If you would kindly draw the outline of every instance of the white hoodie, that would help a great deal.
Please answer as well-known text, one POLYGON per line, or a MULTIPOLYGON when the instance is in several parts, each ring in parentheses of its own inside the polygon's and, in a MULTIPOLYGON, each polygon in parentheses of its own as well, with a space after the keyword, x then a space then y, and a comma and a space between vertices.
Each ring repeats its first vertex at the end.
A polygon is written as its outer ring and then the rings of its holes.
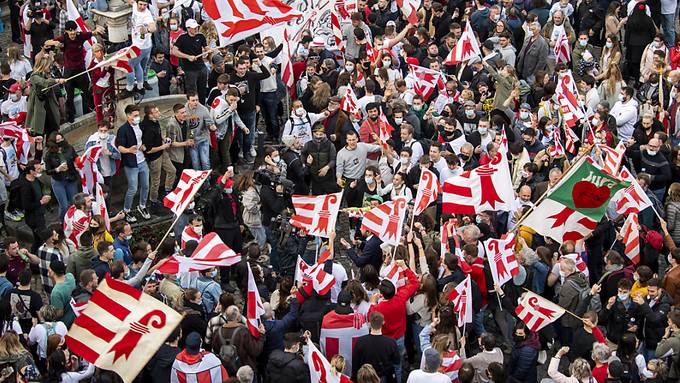
POLYGON ((610 112, 611 115, 616 118, 617 125, 618 137, 620 141, 626 141, 631 138, 634 130, 634 125, 638 119, 638 102, 633 98, 625 103, 618 101, 616 102, 610 112))

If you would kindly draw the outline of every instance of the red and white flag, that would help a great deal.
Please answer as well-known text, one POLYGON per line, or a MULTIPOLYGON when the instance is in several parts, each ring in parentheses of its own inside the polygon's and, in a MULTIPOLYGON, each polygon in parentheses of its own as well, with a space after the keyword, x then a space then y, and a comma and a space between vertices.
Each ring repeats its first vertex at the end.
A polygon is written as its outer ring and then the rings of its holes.
POLYGON ((608 174, 613 175, 617 175, 623 159, 625 154, 626 148, 624 142, 620 141, 616 147, 612 149, 612 148, 605 144, 597 144, 597 148, 606 155, 604 159, 604 164, 601 170, 608 174))
MULTIPOLYGON (((78 31, 83 32, 91 32, 87 26, 84 20, 80 14, 73 0, 67 0, 66 3, 67 12, 68 16, 68 20, 74 20, 77 25, 78 31)), ((83 43, 83 48, 86 54, 84 63, 86 68, 88 68, 92 62, 93 58, 92 50, 92 46, 97 43, 97 39, 93 36, 92 36, 83 43)))
POLYGON ((194 196, 208 177, 211 171, 210 170, 204 171, 189 169, 183 170, 176 188, 164 198, 164 206, 170 209, 174 214, 178 216, 183 212, 193 199, 194 196))
POLYGON ((104 179, 98 167, 97 162, 103 149, 102 145, 94 145, 87 148, 83 154, 75 159, 75 166, 78 170, 80 175, 83 192, 86 193, 94 194, 96 186, 95 183, 104 183, 104 179))
POLYGON ((526 291, 515 310, 516 315, 527 325, 532 332, 536 332, 558 319, 566 312, 562 307, 534 293, 526 291))
POLYGON ((551 138, 553 142, 553 146, 548 150, 548 155, 551 157, 562 157, 566 155, 565 149, 563 145, 562 145, 560 132, 558 128, 554 128, 551 133, 551 138))
POLYGON ((27 131, 23 126, 19 126, 15 121, 7 121, 9 122, 0 123, 0 137, 8 137, 14 139, 13 143, 15 148, 18 161, 22 164, 27 164, 32 140, 27 131))
POLYGON ((623 239, 625 254, 631 260, 633 264, 638 264, 640 260, 640 235, 638 219, 638 213, 630 213, 627 217, 621 230, 621 235, 623 239))
POLYGON ((406 203, 406 198, 399 197, 394 200, 384 203, 366 213, 362 221, 361 229, 369 230, 385 243, 396 246, 399 244, 403 228, 403 225, 407 210, 406 203))
POLYGON ((421 0, 397 0, 397 5, 401 11, 403 15, 407 20, 409 24, 418 25, 418 19, 417 12, 421 4, 421 0))
POLYGON ((222 267, 231 266, 241 261, 241 256, 225 245, 216 233, 212 232, 202 238, 191 257, 187 257, 178 255, 174 255, 159 267, 159 272, 166 274, 174 274, 182 272, 200 271, 215 267, 222 267))
POLYGON ((72 296, 69 303, 73 311, 75 316, 78 317, 81 315, 82 311, 84 311, 87 306, 88 302, 89 301, 85 301, 78 303, 77 304, 75 300, 72 296))
POLYGON ((114 54, 109 58, 101 62, 97 63, 95 67, 101 67, 109 65, 113 65, 113 68, 118 69, 129 74, 133 72, 133 67, 128 63, 133 59, 137 57, 141 54, 141 49, 135 45, 131 45, 131 46, 123 48, 114 54))
POLYGON ((292 195, 292 200, 295 210, 295 214, 291 217, 290 222, 293 226, 303 229, 310 235, 328 238, 329 232, 335 229, 337 217, 342 199, 342 192, 316 196, 296 195, 292 195))
POLYGON ((568 39, 566 34, 564 28, 561 28, 560 34, 558 35, 553 51, 556 58, 556 64, 564 63, 568 63, 571 59, 570 58, 570 48, 568 39))
POLYGON ((197 234, 191 225, 186 225, 181 234, 180 248, 183 250, 186 246, 187 242, 192 241, 200 242, 202 238, 202 234, 197 234))
POLYGON ((625 189, 618 191, 612 198, 615 204, 616 212, 623 215, 628 215, 633 213, 637 213, 649 207, 654 207, 651 201, 636 179, 627 168, 624 164, 619 173, 619 178, 630 183, 630 185, 625 189))
POLYGON ((428 100, 432 94, 436 89, 445 88, 442 72, 416 65, 410 64, 409 67, 415 81, 414 84, 414 91, 426 100, 428 100))
POLYGON ((244 39, 260 32, 302 17, 302 13, 280 0, 256 0, 232 1, 204 0, 203 9, 214 22, 220 38, 219 46, 225 46, 244 39))
POLYGON ((296 267, 295 280, 300 282, 311 281, 313 289, 321 296, 328 294, 335 283, 336 279, 331 272, 330 274, 324 270, 324 264, 327 257, 325 252, 314 265, 310 266, 299 256, 298 257, 296 267))
POLYGON ((374 48, 371 41, 367 39, 366 42, 366 50, 367 58, 369 58, 371 62, 377 62, 380 57, 380 53, 378 49, 374 48))
POLYGON ((77 249, 80 245, 79 240, 81 235, 89 229, 89 223, 91 218, 90 214, 86 213, 82 209, 77 209, 75 205, 71 205, 68 209, 64 217, 63 227, 64 235, 72 241, 73 241, 77 249))
POLYGON ((414 215, 417 216, 421 214, 431 203, 435 202, 440 191, 440 185, 437 176, 431 171, 427 169, 422 169, 419 183, 414 205, 414 215))
POLYGON ((357 117, 357 118, 361 118, 362 116, 361 110, 358 106, 358 99, 356 95, 351 86, 347 86, 345 94, 342 99, 340 103, 340 108, 344 111, 357 117))
POLYGON ((503 234, 500 239, 490 239, 484 242, 484 245, 489 264, 492 277, 495 284, 501 286, 510 280, 519 273, 519 264, 514 253, 514 247, 516 238, 514 232, 503 234))
POLYGON ((458 326, 461 327, 466 323, 472 323, 472 284, 470 275, 468 274, 465 280, 461 282, 449 293, 448 298, 453 304, 454 312, 456 312, 458 316, 458 326))
POLYGON ((443 62, 444 65, 455 65, 468 60, 474 57, 482 57, 479 44, 470 22, 467 22, 464 30, 457 43, 443 62))
POLYGON ((484 210, 499 211, 512 211, 515 198, 507 157, 507 138, 502 130, 501 137, 501 144, 495 157, 487 164, 463 173, 458 176, 450 178, 443 183, 442 210, 444 214, 477 214, 484 210))
POLYGON ((565 125, 564 127, 565 135, 565 145, 566 151, 573 155, 575 155, 577 151, 576 148, 576 142, 577 142, 581 141, 571 128, 565 125))
MULTIPOLYGON (((562 113, 564 121, 568 127, 572 127, 576 125, 580 119, 584 118, 585 114, 578 100, 578 93, 573 76, 569 69, 558 82, 556 90, 556 94, 562 113)), ((565 140, 568 142, 569 138, 565 136, 565 140)))
POLYGON ((254 337, 258 338, 260 337, 259 326, 261 323, 261 317, 265 312, 264 308, 252 271, 250 264, 246 262, 248 270, 247 299, 247 316, 246 314, 248 328, 250 332, 254 337))
POLYGON ((281 75, 282 82, 289 88, 293 86, 295 81, 294 77, 293 64, 290 45, 288 38, 288 30, 286 27, 284 30, 284 34, 282 54, 281 58, 282 58, 281 66, 282 70, 281 75))
POLYGON ((93 204, 92 211, 96 214, 101 215, 104 221, 106 227, 108 231, 111 231, 111 227, 110 220, 108 213, 108 209, 106 204, 106 200, 104 194, 103 187, 100 183, 96 185, 97 191, 95 195, 95 200, 93 204))
POLYGON ((336 355, 344 355, 346 363, 344 373, 351 375, 352 369, 352 352, 355 344, 358 338, 369 333, 369 328, 364 315, 357 313, 343 315, 339 314, 334 311, 331 311, 323 317, 320 333, 320 347, 326 357, 331 358, 336 355))
POLYGON ((390 281, 397 289, 405 285, 407 281, 407 277, 405 271, 405 269, 400 267, 395 261, 386 266, 381 267, 380 274, 381 279, 386 279, 390 281))
POLYGON ((382 108, 380 108, 379 121, 379 137, 382 147, 387 150, 388 147, 387 142, 392 136, 393 131, 394 133, 394 127, 388 122, 387 118, 383 112, 382 108))
POLYGON ((462 365, 463 359, 454 351, 446 351, 442 356, 442 363, 438 371, 448 376, 452 383, 459 383, 458 372, 462 365))
MULTIPOLYGON (((584 259, 582 255, 586 254, 585 247, 581 248, 582 249, 577 248, 575 253, 568 253, 561 256, 567 258, 574 260, 575 265, 577 270, 582 273, 587 277, 589 277, 589 271, 587 267, 587 264, 584 259)), ((579 246, 577 243, 577 247, 579 246)))
POLYGON ((169 335, 182 320, 182 316, 174 310, 152 297, 122 282, 115 280, 107 275, 93 294, 85 308, 76 319, 65 337, 65 341, 70 351, 102 369, 115 371, 125 383, 131 383, 169 335))
POLYGON ((340 21, 338 16, 336 12, 331 11, 331 25, 334 38, 335 45, 338 51, 344 52, 345 48, 344 44, 340 21))
POLYGON ((228 374, 219 357, 213 353, 203 350, 197 355, 188 354, 184 349, 176 357, 173 363, 170 378, 170 382, 175 383, 183 383, 187 382, 206 383, 224 382, 229 380, 228 374))
POLYGON ((308 349, 306 363, 309 367, 311 382, 340 383, 352 383, 349 378, 342 374, 337 375, 332 371, 330 363, 318 348, 314 344, 311 340, 307 340, 308 349))

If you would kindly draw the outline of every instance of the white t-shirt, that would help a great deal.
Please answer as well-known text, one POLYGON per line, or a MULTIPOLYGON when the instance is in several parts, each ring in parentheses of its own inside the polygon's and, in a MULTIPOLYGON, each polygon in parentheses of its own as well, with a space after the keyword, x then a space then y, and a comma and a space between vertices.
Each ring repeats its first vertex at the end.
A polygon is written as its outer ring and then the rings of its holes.
MULTIPOLYGON (((29 333, 29 344, 32 345, 37 343, 39 356, 42 358, 46 358, 47 330, 44 322, 43 324, 39 324, 33 327, 32 328, 29 333)), ((67 329, 63 322, 60 321, 56 322, 51 322, 48 324, 54 326, 54 333, 59 335, 63 338, 67 333, 67 329)))
MULTIPOLYGON (((18 166, 18 160, 16 150, 13 145, 4 145, 4 141, 0 147, 3 149, 0 152, 0 166, 6 167, 7 172, 13 180, 17 178, 20 174, 18 166)), ((4 179, 4 175, 3 178, 5 182, 5 185, 9 186, 11 180, 4 179)))
POLYGON ((28 73, 32 71, 32 67, 30 63, 27 59, 22 59, 22 60, 14 62, 9 64, 11 69, 10 76, 13 79, 18 81, 21 80, 25 80, 28 73))
POLYGON ((18 101, 14 101, 10 99, 4 101, 0 107, 0 111, 3 115, 7 115, 11 119, 15 119, 20 112, 27 112, 27 105, 26 96, 21 96, 18 101))
POLYGON ((331 300, 334 304, 337 302, 337 298, 339 293, 342 289, 342 284, 349 279, 348 278, 345 268, 341 265, 337 263, 333 263, 332 275, 336 278, 335 284, 331 287, 331 300))
POLYGON ((152 33, 148 31, 144 34, 144 39, 141 38, 140 29, 142 26, 154 23, 154 18, 151 12, 148 8, 142 12, 138 11, 138 7, 135 1, 133 5, 133 10, 131 18, 131 23, 132 43, 142 49, 148 49, 152 47, 152 33))
POLYGON ((139 125, 135 126, 136 125, 132 125, 133 130, 135 134, 137 142, 137 149, 138 149, 136 153, 137 164, 142 164, 145 160, 145 158, 143 153, 141 149, 140 150, 142 143, 142 131, 139 125))
POLYGON ((425 372, 419 369, 411 371, 408 377, 407 383, 450 383, 451 379, 447 376, 439 372, 431 373, 425 372))

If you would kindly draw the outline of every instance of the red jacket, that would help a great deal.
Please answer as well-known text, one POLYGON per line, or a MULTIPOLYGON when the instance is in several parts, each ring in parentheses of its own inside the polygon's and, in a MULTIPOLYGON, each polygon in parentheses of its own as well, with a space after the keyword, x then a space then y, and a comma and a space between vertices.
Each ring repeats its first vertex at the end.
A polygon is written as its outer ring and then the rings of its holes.
POLYGON ((472 270, 470 274, 472 279, 477 285, 481 293, 482 297, 482 307, 488 303, 487 296, 487 288, 484 270, 484 262, 481 257, 477 257, 474 261, 470 266, 472 266, 472 270))
POLYGON ((680 48, 676 46, 673 46, 675 47, 670 48, 670 59, 671 69, 674 70, 679 68, 680 66, 680 48))
POLYGON ((406 328, 406 301, 418 290, 420 283, 418 279, 411 269, 406 269, 405 273, 408 281, 404 286, 400 287, 392 298, 371 306, 368 312, 369 319, 372 311, 377 311, 383 314, 384 318, 384 324, 382 330, 382 334, 396 340, 404 336, 406 328))

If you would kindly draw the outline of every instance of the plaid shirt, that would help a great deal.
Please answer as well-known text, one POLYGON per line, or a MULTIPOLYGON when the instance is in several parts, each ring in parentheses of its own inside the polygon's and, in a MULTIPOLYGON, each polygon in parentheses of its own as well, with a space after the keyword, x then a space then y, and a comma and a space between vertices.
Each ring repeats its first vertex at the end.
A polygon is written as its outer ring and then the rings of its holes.
POLYGON ((54 282, 48 277, 48 273, 50 265, 50 263, 56 260, 60 260, 63 261, 63 257, 58 248, 53 247, 49 247, 44 243, 39 249, 37 254, 40 259, 39 268, 42 282, 45 292, 49 294, 54 286, 54 282))
POLYGON ((55 36, 60 36, 64 34, 65 28, 65 24, 68 20, 68 13, 65 9, 61 9, 59 10, 58 19, 58 24, 57 29, 55 32, 55 36))

